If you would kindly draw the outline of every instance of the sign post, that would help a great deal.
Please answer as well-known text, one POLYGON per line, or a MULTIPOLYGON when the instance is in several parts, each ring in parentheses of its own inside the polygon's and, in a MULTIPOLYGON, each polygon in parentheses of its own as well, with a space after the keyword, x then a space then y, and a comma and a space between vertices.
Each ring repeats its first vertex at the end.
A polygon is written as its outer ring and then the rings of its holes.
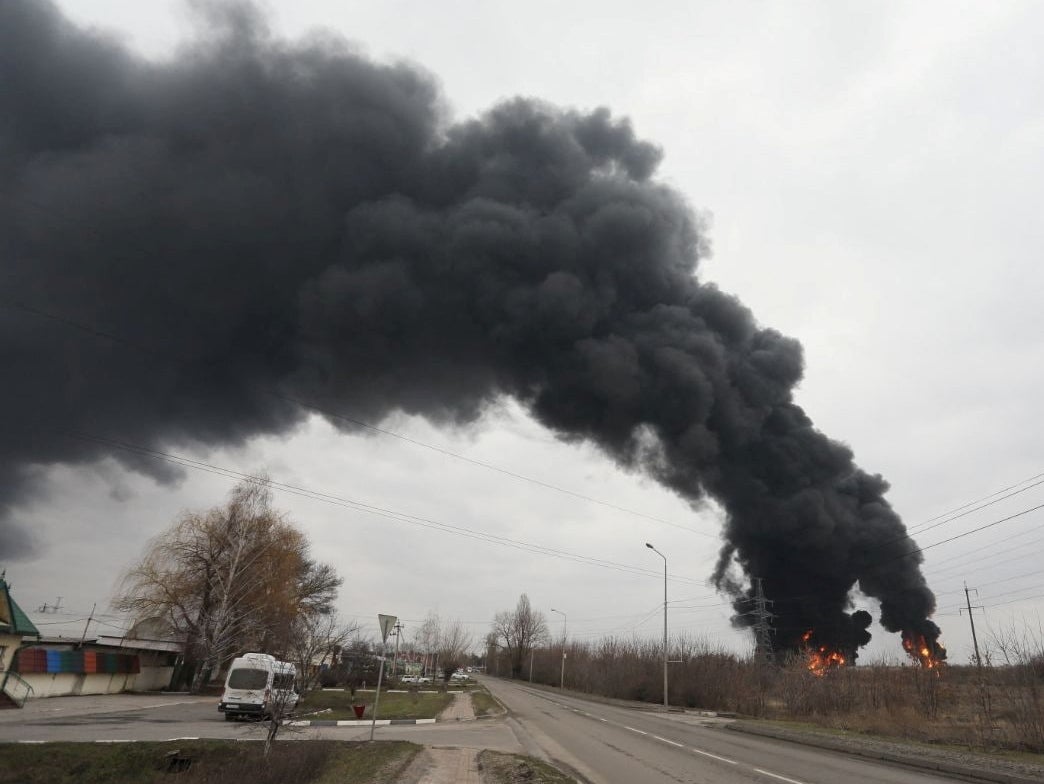
POLYGON ((389 634, 398 619, 394 616, 378 614, 378 619, 382 636, 382 654, 380 658, 380 662, 379 673, 371 719, 371 726, 370 741, 373 741, 378 710, 381 686, 383 679, 383 673, 386 656, 387 640, 389 634))

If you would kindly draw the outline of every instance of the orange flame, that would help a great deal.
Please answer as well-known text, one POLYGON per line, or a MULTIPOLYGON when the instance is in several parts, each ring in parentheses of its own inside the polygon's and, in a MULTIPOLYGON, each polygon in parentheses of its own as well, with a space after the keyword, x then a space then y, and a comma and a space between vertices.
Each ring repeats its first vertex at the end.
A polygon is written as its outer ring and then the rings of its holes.
POLYGON ((826 646, 820 646, 814 649, 808 644, 814 632, 810 629, 803 634, 801 638, 807 657, 806 667, 814 675, 821 677, 831 668, 843 666, 847 663, 847 659, 840 651, 832 650, 826 646))
POLYGON ((909 636, 903 635, 902 645, 909 655, 923 667, 927 669, 937 669, 943 665, 943 661, 942 657, 933 654, 931 649, 927 641, 923 635, 915 634, 909 636))

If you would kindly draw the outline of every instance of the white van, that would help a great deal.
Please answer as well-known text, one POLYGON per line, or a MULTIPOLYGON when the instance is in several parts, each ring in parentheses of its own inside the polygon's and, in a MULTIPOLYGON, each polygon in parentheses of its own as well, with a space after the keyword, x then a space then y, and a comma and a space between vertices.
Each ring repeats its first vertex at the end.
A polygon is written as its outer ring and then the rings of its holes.
POLYGON ((218 710, 224 713, 227 721, 243 716, 263 719, 271 716, 274 709, 283 714, 289 714, 297 704, 298 698, 296 687, 296 668, 292 663, 282 662, 267 654, 257 653, 248 653, 233 660, 228 672, 224 691, 218 710))

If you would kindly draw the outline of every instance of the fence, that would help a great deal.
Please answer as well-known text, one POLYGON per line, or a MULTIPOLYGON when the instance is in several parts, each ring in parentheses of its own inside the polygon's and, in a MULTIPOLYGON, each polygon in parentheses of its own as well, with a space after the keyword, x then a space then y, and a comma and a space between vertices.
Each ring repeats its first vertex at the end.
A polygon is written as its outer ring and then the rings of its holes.
POLYGON ((18 651, 13 670, 23 674, 47 673, 92 674, 138 674, 140 670, 140 660, 136 654, 111 653, 88 650, 54 650, 39 648, 23 648, 18 651))
POLYGON ((0 690, 12 700, 21 708, 33 693, 33 688, 17 674, 9 671, 5 675, 2 685, 0 685, 0 690))

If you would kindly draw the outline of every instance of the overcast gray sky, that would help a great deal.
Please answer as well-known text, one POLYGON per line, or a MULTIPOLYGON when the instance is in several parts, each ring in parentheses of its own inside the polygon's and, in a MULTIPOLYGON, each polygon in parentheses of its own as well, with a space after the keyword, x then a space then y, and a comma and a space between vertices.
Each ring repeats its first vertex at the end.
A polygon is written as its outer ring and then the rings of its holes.
MULTIPOLYGON (((759 321, 803 342, 807 369, 796 398, 822 431, 851 445, 860 466, 891 481, 890 500, 912 529, 943 523, 918 535, 950 659, 966 662, 971 645, 966 618, 957 614, 963 581, 978 589, 986 626, 1038 625, 1044 602, 1044 510, 1031 512, 935 547, 931 545, 1044 503, 1044 486, 1024 481, 1044 472, 1037 420, 1044 365, 1041 348, 1042 234, 1039 206, 1044 200, 1044 63, 1038 41, 1044 9, 1036 3, 897 3, 589 2, 585 3, 269 1, 272 29, 292 38, 320 28, 345 37, 378 61, 405 59, 435 74, 455 119, 473 116, 506 97, 521 95, 584 109, 607 105, 666 153, 658 175, 711 217, 712 254, 702 273, 751 307, 759 321), (989 505, 954 519, 939 516, 979 499, 989 505)), ((730 629, 727 602, 706 585, 719 544, 716 510, 695 511, 650 480, 622 473, 592 448, 563 445, 508 401, 465 432, 438 430, 418 418, 394 417, 381 425, 391 431, 599 501, 594 503, 386 435, 346 436, 316 419, 291 436, 193 456, 240 472, 264 468, 277 480, 434 521, 655 572, 648 577, 530 552, 278 492, 275 499, 309 535, 318 555, 347 578, 338 603, 341 612, 376 630, 377 612, 399 615, 409 629, 430 610, 466 621, 480 638, 493 614, 526 593, 557 627, 565 610, 571 637, 659 633, 662 562, 643 545, 651 540, 670 560, 671 629, 700 634, 739 652, 750 648, 748 635, 730 629)), ((49 469, 45 495, 22 513, 45 546, 38 559, 6 564, 16 599, 29 611, 62 595, 62 613, 32 615, 44 631, 77 628, 95 601, 106 613, 115 578, 180 511, 221 502, 231 482, 196 470, 177 487, 163 486, 105 463, 95 469, 49 469)), ((178 0, 59 0, 72 20, 111 31, 151 59, 171 58, 192 27, 178 0)), ((876 627, 866 658, 902 656, 897 637, 876 627)), ((97 632, 120 629, 120 619, 106 614, 97 632)))

